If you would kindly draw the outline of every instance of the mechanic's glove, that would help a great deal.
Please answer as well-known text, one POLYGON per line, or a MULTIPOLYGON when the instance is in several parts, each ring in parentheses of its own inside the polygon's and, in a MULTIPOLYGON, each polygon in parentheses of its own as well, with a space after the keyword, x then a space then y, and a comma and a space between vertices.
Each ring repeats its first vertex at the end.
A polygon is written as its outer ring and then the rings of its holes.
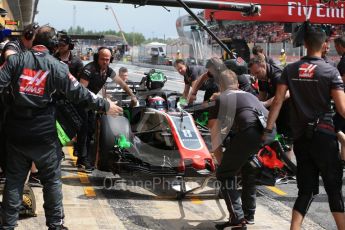
POLYGON ((110 105, 110 107, 108 111, 107 110, 107 115, 115 116, 120 115, 123 113, 123 109, 115 104, 117 104, 117 102, 109 101, 111 100, 107 99, 110 105))
POLYGON ((133 97, 132 95, 131 100, 130 106, 133 107, 138 106, 138 101, 136 97, 134 95, 133 97))
POLYGON ((272 143, 275 139, 275 137, 277 133, 276 128, 271 129, 273 130, 267 129, 265 128, 263 132, 262 141, 264 145, 266 145, 272 143))
POLYGON ((217 93, 213 93, 211 97, 210 96, 209 101, 214 101, 220 96, 220 92, 215 92, 217 93))

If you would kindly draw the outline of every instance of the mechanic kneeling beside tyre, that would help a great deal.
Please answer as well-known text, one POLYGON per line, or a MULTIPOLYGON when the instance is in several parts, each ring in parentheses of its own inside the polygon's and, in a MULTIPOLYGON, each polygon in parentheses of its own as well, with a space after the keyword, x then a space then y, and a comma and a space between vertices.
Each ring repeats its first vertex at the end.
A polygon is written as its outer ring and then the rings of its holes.
POLYGON ((248 160, 251 155, 259 151, 261 144, 261 138, 263 130, 263 126, 258 118, 266 118, 269 112, 256 97, 251 94, 238 89, 238 82, 236 74, 230 70, 225 70, 218 76, 214 76, 215 80, 220 85, 221 94, 216 100, 215 106, 210 106, 210 118, 209 122, 211 129, 212 146, 218 156, 218 162, 220 158, 218 153, 222 151, 222 138, 220 133, 231 129, 234 135, 232 135, 224 153, 217 171, 217 178, 221 183, 221 191, 227 206, 230 217, 229 221, 222 224, 216 224, 216 229, 223 229, 230 226, 239 229, 246 229, 246 224, 254 224, 254 217, 256 206, 256 170, 250 166, 248 160), (240 172, 242 176, 242 197, 237 189, 237 176, 240 172))

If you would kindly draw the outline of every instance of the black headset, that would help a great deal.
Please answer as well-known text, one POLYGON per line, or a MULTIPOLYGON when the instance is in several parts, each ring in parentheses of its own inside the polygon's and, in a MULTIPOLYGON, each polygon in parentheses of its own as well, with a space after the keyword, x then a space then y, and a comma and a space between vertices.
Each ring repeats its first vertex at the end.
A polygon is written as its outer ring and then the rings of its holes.
POLYGON ((27 25, 24 29, 23 34, 25 39, 28 40, 32 40, 36 32, 39 27, 40 26, 36 23, 31 23, 33 24, 27 25))
POLYGON ((46 45, 48 49, 52 52, 52 50, 54 50, 58 45, 58 34, 56 30, 54 29, 56 28, 50 27, 51 29, 49 36, 48 44, 46 45))
POLYGON ((97 61, 98 63, 99 53, 100 51, 104 49, 105 49, 109 50, 111 54, 110 63, 112 63, 114 59, 112 50, 110 48, 102 46, 103 47, 99 47, 97 53, 96 52, 93 56, 94 61, 97 61))
POLYGON ((68 44, 69 47, 68 48, 69 50, 73 50, 75 45, 74 44, 72 41, 71 37, 67 35, 61 35, 60 39, 59 37, 59 42, 63 42, 67 44, 68 44))

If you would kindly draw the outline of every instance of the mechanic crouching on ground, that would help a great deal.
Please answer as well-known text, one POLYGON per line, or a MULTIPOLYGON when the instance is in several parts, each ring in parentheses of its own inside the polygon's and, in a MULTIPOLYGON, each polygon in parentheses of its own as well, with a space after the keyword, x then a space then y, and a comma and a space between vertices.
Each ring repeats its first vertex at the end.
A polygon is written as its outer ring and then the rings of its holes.
POLYGON ((33 161, 41 174, 41 181, 43 188, 44 207, 46 219, 46 224, 50 230, 56 229, 68 229, 62 225, 64 217, 62 199, 62 192, 60 159, 58 159, 61 149, 56 130, 55 107, 52 101, 52 95, 57 92, 65 94, 67 99, 75 103, 82 103, 90 108, 106 112, 109 108, 109 114, 114 114, 123 110, 114 104, 98 97, 80 85, 76 79, 69 73, 67 65, 63 64, 50 55, 49 51, 56 45, 56 32, 52 27, 44 26, 39 29, 34 40, 32 51, 28 51, 15 55, 11 55, 0 70, 0 92, 10 84, 13 89, 13 102, 9 105, 10 113, 6 120, 7 156, 7 177, 3 195, 2 210, 2 221, 0 229, 15 229, 17 221, 19 209, 21 205, 23 188, 28 172, 33 161))
MULTIPOLYGON (((95 94, 97 94, 103 88, 102 96, 106 97, 105 91, 103 87, 108 77, 112 79, 124 89, 131 98, 132 104, 136 104, 137 100, 131 89, 128 86, 120 77, 116 76, 116 72, 109 66, 113 59, 111 50, 106 47, 99 47, 98 52, 94 56, 94 60, 85 66, 80 76, 80 83, 85 87, 95 94)), ((93 157, 90 151, 90 144, 92 137, 94 133, 95 119, 95 110, 86 110, 81 104, 78 108, 79 114, 83 120, 82 126, 77 134, 77 142, 75 146, 78 158, 77 161, 77 165, 78 169, 83 171, 87 173, 91 173, 94 168, 90 162, 93 157)))
POLYGON ((267 117, 268 111, 256 97, 249 93, 239 90, 237 77, 235 73, 230 70, 225 70, 219 75, 214 76, 215 81, 219 84, 221 93, 216 100, 215 107, 210 106, 209 124, 211 131, 212 147, 216 153, 222 151, 222 142, 224 138, 221 137, 221 131, 228 130, 231 128, 232 132, 229 144, 226 145, 221 162, 217 170, 217 178, 221 183, 221 191, 227 206, 229 212, 230 220, 222 224, 217 224, 216 229, 222 229, 229 227, 240 229, 246 229, 246 224, 254 224, 254 217, 256 206, 256 170, 249 164, 249 157, 253 154, 257 153, 261 145, 261 138, 263 131, 263 126, 259 120, 259 113, 263 116, 267 117), (240 172, 242 176, 242 196, 237 189, 237 176, 240 172))
POLYGON ((345 224, 344 205, 342 193, 342 179, 343 171, 339 155, 338 144, 332 120, 331 98, 335 102, 337 110, 341 116, 345 117, 345 102, 344 87, 342 79, 337 69, 324 61, 321 56, 322 52, 322 48, 326 39, 326 35, 321 28, 309 26, 308 25, 304 35, 304 45, 307 50, 307 56, 303 58, 299 61, 288 65, 284 70, 278 85, 274 100, 271 106, 265 134, 270 133, 277 118, 286 93, 289 89, 291 96, 290 116, 294 142, 294 151, 297 162, 297 185, 299 190, 298 195, 293 208, 291 224, 291 230, 297 230, 301 229, 302 222, 314 197, 319 191, 319 175, 321 175, 328 198, 329 206, 336 223, 338 229, 345 229, 345 224))

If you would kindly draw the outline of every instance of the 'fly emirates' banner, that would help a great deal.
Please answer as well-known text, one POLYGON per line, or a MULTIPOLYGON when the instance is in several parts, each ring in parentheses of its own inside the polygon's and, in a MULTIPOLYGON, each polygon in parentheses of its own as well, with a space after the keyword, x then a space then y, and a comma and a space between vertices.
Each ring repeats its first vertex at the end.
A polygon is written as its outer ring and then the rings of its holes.
POLYGON ((317 0, 302 1, 266 0, 257 0, 252 2, 243 0, 228 1, 228 2, 249 3, 260 4, 262 9, 260 16, 242 16, 241 12, 236 12, 212 10, 205 10, 205 16, 208 21, 212 17, 217 20, 235 20, 256 21, 279 22, 302 22, 308 19, 313 23, 334 24, 345 24, 345 1, 340 1, 336 4, 333 3, 329 4, 321 3, 317 0))

